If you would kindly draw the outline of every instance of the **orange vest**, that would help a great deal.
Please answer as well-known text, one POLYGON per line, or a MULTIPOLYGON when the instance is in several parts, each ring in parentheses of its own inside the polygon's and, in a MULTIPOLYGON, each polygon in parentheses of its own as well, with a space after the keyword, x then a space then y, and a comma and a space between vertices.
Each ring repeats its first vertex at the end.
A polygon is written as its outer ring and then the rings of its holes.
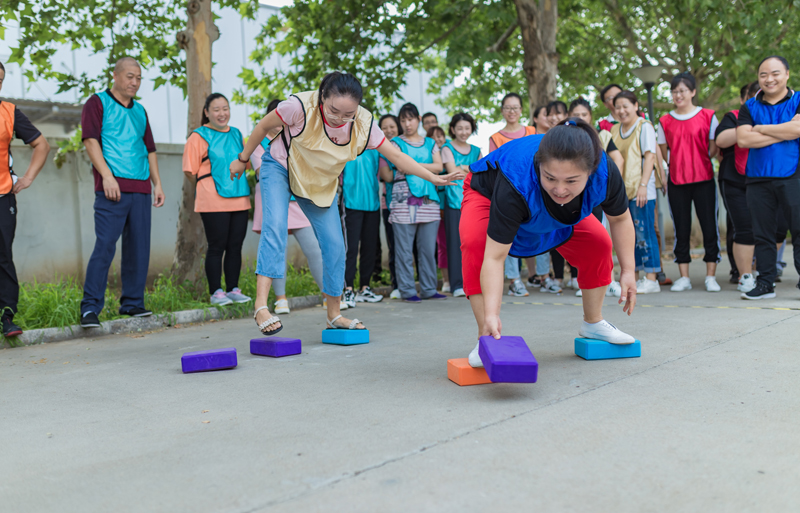
MULTIPOLYGON (((514 140, 514 139, 504 136, 501 132, 497 132, 491 136, 491 139, 495 144, 497 148, 510 141, 514 140)), ((536 128, 532 126, 525 126, 525 136, 532 135, 536 134, 536 128)))
POLYGON ((0 104, 0 194, 7 194, 11 192, 13 183, 9 163, 10 144, 12 140, 14 129, 14 117, 15 105, 3 100, 0 104))

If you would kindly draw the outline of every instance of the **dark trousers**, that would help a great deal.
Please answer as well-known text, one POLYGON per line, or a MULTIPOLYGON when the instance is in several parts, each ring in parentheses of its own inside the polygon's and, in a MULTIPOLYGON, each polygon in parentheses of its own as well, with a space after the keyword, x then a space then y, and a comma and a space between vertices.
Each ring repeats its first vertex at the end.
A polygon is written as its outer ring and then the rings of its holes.
POLYGON ((12 246, 15 235, 17 216, 17 202, 14 194, 10 193, 0 197, 0 310, 2 310, 2 317, 13 319, 18 307, 19 291, 19 285, 13 259, 12 246))
POLYGON ((462 263, 461 244, 459 228, 461 216, 461 210, 450 208, 445 206, 444 210, 445 236, 447 249, 448 269, 449 282, 452 291, 463 288, 462 263))
POLYGON ((393 228, 391 223, 389 221, 390 211, 387 209, 383 209, 382 212, 383 222, 385 230, 389 255, 389 260, 388 258, 392 290, 397 289, 397 281, 395 271, 395 249, 393 228))
POLYGON ((564 274, 565 259, 557 250, 553 249, 550 253, 554 276, 555 279, 559 280, 563 280, 564 274))
POLYGON ((208 243, 205 264, 205 268, 210 294, 222 288, 221 282, 222 274, 224 269, 227 293, 237 288, 241 270, 242 260, 242 247, 247 232, 248 210, 231 212, 208 212, 200 213, 203 222, 208 243))
POLYGON ((144 294, 150 258, 151 204, 151 195, 139 193, 122 193, 119 201, 108 200, 102 192, 96 192, 94 207, 96 243, 87 267, 81 313, 92 312, 99 315, 104 307, 104 297, 107 285, 108 274, 116 249, 116 243, 122 235, 122 249, 121 270, 122 290, 120 311, 125 311, 133 307, 144 308, 144 294))
POLYGON ((679 264, 687 264, 691 262, 690 243, 692 224, 692 203, 695 209, 703 235, 703 243, 705 251, 704 262, 718 262, 720 250, 717 217, 718 210, 716 184, 714 180, 701 182, 681 185, 676 185, 670 182, 668 188, 668 198, 675 231, 675 243, 674 248, 675 262, 679 264))
POLYGON ((380 211, 366 211, 346 209, 345 218, 347 249, 345 275, 345 283, 347 287, 353 287, 357 267, 358 267, 361 287, 368 286, 373 273, 375 262, 377 241, 380 236, 380 211), (360 261, 359 267, 356 262, 360 261))
POLYGON ((768 181, 751 183, 747 183, 747 203, 752 216, 755 241, 755 255, 757 263, 758 281, 763 283, 771 289, 777 276, 776 261, 777 257, 776 238, 776 222, 779 212, 783 214, 792 235, 795 268, 800 272, 800 179, 776 179, 768 181))

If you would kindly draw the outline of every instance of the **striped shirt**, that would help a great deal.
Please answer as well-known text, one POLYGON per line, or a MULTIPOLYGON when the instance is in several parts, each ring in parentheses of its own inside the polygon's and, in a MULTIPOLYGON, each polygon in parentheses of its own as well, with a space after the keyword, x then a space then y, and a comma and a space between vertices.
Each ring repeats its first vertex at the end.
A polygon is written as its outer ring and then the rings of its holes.
MULTIPOLYGON (((408 185, 405 179, 405 174, 398 169, 395 175, 395 180, 392 191, 392 200, 390 206, 390 215, 389 219, 390 223, 405 224, 416 224, 439 221, 441 217, 441 210, 438 202, 434 202, 427 198, 422 199, 422 205, 409 205, 407 200, 411 197, 408 185)), ((418 148, 424 144, 424 139, 416 142, 411 141, 403 135, 399 136, 407 143, 418 148)), ((381 158, 380 167, 389 166, 385 159, 381 158)), ((435 154, 440 152, 438 145, 435 145, 432 153, 435 154)), ((395 147, 400 148, 396 143, 392 142, 395 147)))

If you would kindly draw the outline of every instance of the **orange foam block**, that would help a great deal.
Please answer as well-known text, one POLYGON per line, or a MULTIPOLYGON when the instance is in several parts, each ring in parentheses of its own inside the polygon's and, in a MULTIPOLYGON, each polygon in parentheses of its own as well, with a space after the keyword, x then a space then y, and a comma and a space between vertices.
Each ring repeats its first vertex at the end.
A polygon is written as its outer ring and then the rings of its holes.
POLYGON ((487 384, 492 383, 488 376, 487 371, 483 368, 474 368, 469 365, 468 358, 461 358, 457 359, 450 359, 447 363, 447 373, 449 379, 460 386, 487 384))

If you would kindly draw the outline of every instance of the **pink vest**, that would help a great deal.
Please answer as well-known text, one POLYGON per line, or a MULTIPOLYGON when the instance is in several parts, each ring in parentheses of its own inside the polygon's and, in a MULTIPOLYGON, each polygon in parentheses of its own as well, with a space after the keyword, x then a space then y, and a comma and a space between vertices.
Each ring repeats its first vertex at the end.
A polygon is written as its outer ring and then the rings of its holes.
POLYGON ((703 108, 698 113, 688 120, 679 120, 668 114, 661 117, 660 122, 663 131, 669 148, 669 172, 672 183, 679 185, 713 180, 713 169, 709 153, 709 138, 712 118, 714 114, 713 110, 703 108))

